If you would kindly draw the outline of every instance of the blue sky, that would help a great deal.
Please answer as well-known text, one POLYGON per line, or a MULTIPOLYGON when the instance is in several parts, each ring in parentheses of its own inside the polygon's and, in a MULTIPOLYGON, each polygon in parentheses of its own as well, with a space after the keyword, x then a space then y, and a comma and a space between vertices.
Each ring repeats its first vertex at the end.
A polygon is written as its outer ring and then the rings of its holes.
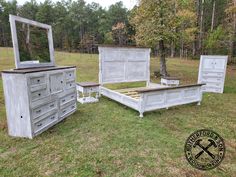
MULTIPOLYGON (((98 3, 102 6, 105 7, 109 7, 110 5, 120 1, 122 1, 125 7, 129 9, 130 9, 136 4, 138 0, 84 0, 88 3, 94 2, 98 3)), ((17 0, 20 5, 21 3, 21 5, 25 3, 28 0, 17 0)), ((45 0, 37 0, 37 2, 42 2, 45 0)), ((59 0, 51 0, 55 2, 59 0)))

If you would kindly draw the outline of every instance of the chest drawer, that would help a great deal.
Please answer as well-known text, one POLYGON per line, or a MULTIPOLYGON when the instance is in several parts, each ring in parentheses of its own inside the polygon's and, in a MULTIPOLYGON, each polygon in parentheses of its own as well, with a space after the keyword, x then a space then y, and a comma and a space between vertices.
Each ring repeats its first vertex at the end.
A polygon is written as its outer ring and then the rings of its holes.
POLYGON ((202 74, 203 78, 204 76, 215 77, 223 77, 224 75, 224 73, 220 72, 210 72, 204 71, 202 74))
POLYGON ((218 78, 214 77, 208 77, 204 76, 203 78, 202 76, 202 80, 203 84, 205 82, 220 82, 220 84, 223 80, 223 78, 221 77, 218 78))
POLYGON ((49 93, 48 92, 47 88, 43 88, 43 89, 32 92, 31 93, 31 99, 32 101, 36 101, 37 100, 45 97, 48 96, 49 93))
POLYGON ((71 80, 75 79, 75 74, 74 70, 69 70, 71 71, 66 71, 65 74, 66 80, 71 80))
POLYGON ((31 86, 35 86, 46 83, 46 76, 47 75, 43 74, 39 76, 33 76, 29 77, 29 85, 31 86))
POLYGON ((61 118, 72 112, 76 110, 76 102, 73 103, 65 107, 60 110, 60 118, 61 118))
POLYGON ((208 92, 221 93, 222 92, 222 88, 213 86, 205 86, 203 87, 202 88, 203 93, 204 92, 208 92))
POLYGON ((55 112, 51 114, 44 117, 40 117, 40 118, 37 122, 33 123, 34 134, 35 133, 36 133, 45 128, 48 127, 57 122, 58 118, 58 114, 55 112))
POLYGON ((56 99, 55 101, 50 102, 45 104, 32 109, 32 113, 33 119, 35 119, 53 110, 56 110, 58 108, 56 99))

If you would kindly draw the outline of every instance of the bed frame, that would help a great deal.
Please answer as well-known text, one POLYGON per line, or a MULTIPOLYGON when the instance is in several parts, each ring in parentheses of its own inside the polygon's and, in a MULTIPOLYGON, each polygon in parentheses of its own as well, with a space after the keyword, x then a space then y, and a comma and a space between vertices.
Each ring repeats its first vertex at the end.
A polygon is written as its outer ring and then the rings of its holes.
POLYGON ((100 93, 105 96, 127 106, 136 110, 140 113, 140 117, 143 117, 143 113, 145 112, 163 108, 167 108, 174 106, 196 102, 199 106, 202 99, 202 90, 201 88, 203 84, 199 84, 171 87, 163 86, 158 84, 150 83, 150 48, 119 47, 101 46, 99 48, 99 73, 100 93), (133 88, 116 90, 112 90, 104 86, 104 84, 109 84, 131 82, 140 82, 142 81, 146 82, 146 87, 140 88, 133 88))

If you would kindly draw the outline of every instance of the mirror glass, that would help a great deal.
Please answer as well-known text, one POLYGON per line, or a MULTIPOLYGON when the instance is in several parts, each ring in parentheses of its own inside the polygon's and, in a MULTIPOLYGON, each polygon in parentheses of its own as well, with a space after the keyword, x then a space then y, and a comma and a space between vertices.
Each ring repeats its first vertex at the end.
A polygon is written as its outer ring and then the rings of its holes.
POLYGON ((26 64, 48 63, 50 62, 49 41, 48 43, 47 29, 42 28, 38 27, 28 24, 16 21, 16 29, 18 42, 19 52, 20 62, 26 64))

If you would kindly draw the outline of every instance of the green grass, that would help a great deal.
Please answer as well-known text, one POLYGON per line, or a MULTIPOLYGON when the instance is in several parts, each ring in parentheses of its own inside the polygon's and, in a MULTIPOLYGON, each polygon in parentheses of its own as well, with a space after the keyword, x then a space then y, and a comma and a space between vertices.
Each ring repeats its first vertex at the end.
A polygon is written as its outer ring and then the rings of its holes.
MULTIPOLYGON (((62 122, 32 140, 21 138, 8 137, 2 85, 2 81, 0 78, 0 176, 118 176, 173 176, 177 177, 188 176, 235 176, 236 172, 236 70, 232 70, 233 66, 228 66, 225 88, 225 94, 204 94, 203 101, 201 106, 197 106, 193 104, 175 107, 168 110, 160 110, 146 113, 144 119, 139 119, 137 112, 122 105, 106 98, 102 97, 100 102, 94 104, 78 105, 77 112, 62 122), (203 128, 210 128, 217 132, 225 139, 226 147, 226 155, 221 165, 216 169, 209 171, 199 171, 190 166, 186 160, 184 154, 184 143, 188 136, 194 131, 203 128)), ((77 65, 77 81, 98 81, 98 55, 81 54, 57 52, 55 56, 57 65, 77 65)), ((199 62, 195 60, 182 60, 177 59, 168 59, 167 65, 170 75, 182 77, 181 83, 197 83, 198 66, 199 62)), ((0 48, 0 70, 13 68, 14 66, 12 50, 0 48)), ((151 64, 151 68, 152 72, 159 67, 157 59, 152 59, 151 64)), ((160 82, 154 78, 152 73, 152 82, 160 82)))

